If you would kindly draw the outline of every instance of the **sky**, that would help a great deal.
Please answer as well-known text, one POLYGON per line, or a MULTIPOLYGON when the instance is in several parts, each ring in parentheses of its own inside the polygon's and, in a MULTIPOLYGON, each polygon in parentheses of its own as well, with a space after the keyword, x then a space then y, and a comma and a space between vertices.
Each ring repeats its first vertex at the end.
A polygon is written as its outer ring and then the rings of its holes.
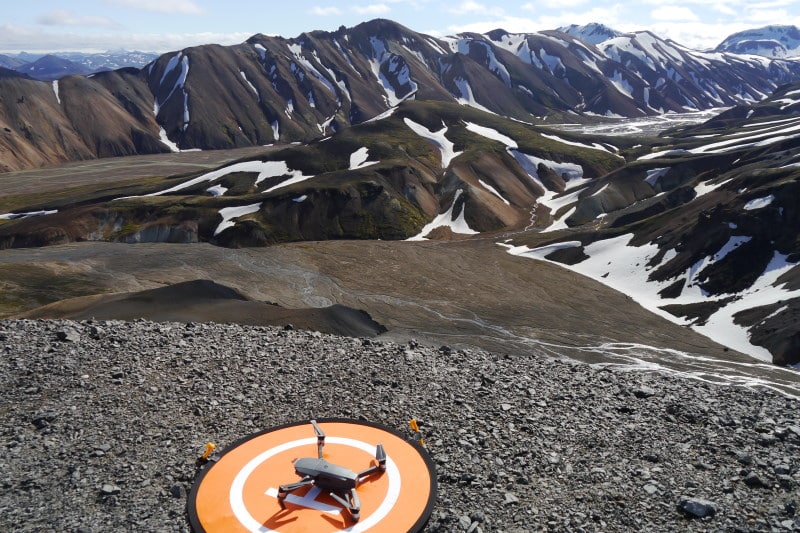
POLYGON ((196 45, 214 43, 226 45, 241 43, 256 33, 294 37, 311 30, 332 31, 343 25, 349 27, 374 18, 392 19, 418 32, 436 36, 445 36, 467 31, 482 33, 499 28, 514 33, 534 32, 574 24, 600 22, 620 31, 651 30, 660 36, 697 49, 712 48, 733 32, 774 24, 800 25, 800 3, 796 0, 607 0, 508 0, 489 2, 478 0, 348 0, 333 2, 325 0, 70 0, 30 0, 26 2, 5 0, 0 18, 0 53, 71 51, 101 51, 121 49, 163 53, 196 45))

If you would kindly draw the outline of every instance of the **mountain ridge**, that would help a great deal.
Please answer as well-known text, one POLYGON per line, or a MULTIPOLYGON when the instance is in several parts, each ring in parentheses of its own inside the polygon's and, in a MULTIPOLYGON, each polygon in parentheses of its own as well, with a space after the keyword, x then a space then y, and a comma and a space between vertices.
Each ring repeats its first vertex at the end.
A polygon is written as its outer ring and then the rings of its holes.
POLYGON ((439 39, 418 33, 388 20, 378 19, 333 32, 313 31, 290 39, 257 34, 241 44, 230 46, 206 45, 164 54, 140 70, 128 68, 94 74, 88 78, 66 77, 45 85, 19 80, 0 84, 0 94, 6 102, 0 109, 0 125, 7 129, 0 139, 4 152, 0 167, 10 171, 71 160, 183 149, 216 149, 301 141, 306 142, 379 115, 406 99, 453 101, 523 121, 562 118, 589 120, 596 115, 642 116, 734 105, 761 99, 783 83, 800 78, 800 61, 691 51, 645 32, 618 35, 595 46, 558 31, 511 35, 499 29, 487 34, 464 34, 439 39), (99 119, 95 129, 77 118, 93 114, 99 119), (14 105, 25 94, 36 96, 24 106, 14 105), (53 117, 47 127, 41 127, 43 115, 53 117))

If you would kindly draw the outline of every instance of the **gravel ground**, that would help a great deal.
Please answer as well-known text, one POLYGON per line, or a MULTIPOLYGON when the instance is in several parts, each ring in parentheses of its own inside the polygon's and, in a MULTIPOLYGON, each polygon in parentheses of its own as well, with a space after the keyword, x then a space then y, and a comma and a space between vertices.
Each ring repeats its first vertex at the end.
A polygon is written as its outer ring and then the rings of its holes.
POLYGON ((800 531, 800 424, 797 400, 772 392, 717 386, 655 374, 621 372, 570 362, 386 342, 275 328, 192 323, 29 321, 0 321, 0 531, 108 532, 113 531, 187 532, 186 499, 195 477, 194 461, 208 440, 224 447, 242 437, 273 425, 312 418, 337 417, 361 418, 408 432, 408 419, 417 418, 438 471, 439 499, 426 531, 793 531, 800 531))

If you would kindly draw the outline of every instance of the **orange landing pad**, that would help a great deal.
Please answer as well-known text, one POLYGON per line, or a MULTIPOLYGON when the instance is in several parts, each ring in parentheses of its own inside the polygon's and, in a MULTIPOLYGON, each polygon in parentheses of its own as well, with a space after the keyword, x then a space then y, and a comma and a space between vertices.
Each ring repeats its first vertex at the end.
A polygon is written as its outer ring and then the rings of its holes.
POLYGON ((283 510, 278 499, 278 487, 301 480, 294 469, 295 458, 317 458, 317 441, 313 427, 308 420, 277 427, 246 437, 226 450, 216 462, 210 462, 197 478, 188 500, 188 511, 191 527, 195 533, 240 532, 299 532, 364 531, 377 532, 420 531, 427 522, 435 504, 437 486, 434 466, 428 454, 422 447, 390 428, 366 422, 346 419, 318 419, 317 423, 326 436, 322 459, 358 473, 377 463, 375 456, 377 443, 381 443, 386 453, 386 471, 361 479, 356 489, 361 504, 360 521, 353 522, 348 511, 326 493, 315 486, 304 487, 288 494, 283 510))

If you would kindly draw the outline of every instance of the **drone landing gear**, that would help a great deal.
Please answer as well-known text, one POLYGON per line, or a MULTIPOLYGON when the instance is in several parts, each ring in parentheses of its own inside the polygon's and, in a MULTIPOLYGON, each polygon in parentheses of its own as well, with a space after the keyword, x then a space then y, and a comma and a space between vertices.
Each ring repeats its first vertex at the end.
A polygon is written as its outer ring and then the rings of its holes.
POLYGON ((314 478, 310 476, 307 476, 297 482, 293 483, 279 486, 278 494, 277 498, 280 505, 282 509, 285 509, 285 500, 289 493, 293 492, 296 490, 305 486, 309 486, 314 484, 314 478))
POLYGON ((351 516, 353 522, 357 522, 360 518, 360 501, 355 488, 353 488, 342 497, 332 492, 329 493, 330 496, 348 510, 351 516))
MULTIPOLYGON (((345 493, 341 496, 333 492, 329 492, 329 496, 343 506, 350 514, 353 522, 357 522, 360 517, 360 500, 354 487, 349 492, 345 493)), ((314 478, 308 476, 297 482, 279 486, 277 499, 282 509, 286 509, 285 500, 288 494, 303 487, 313 485, 314 483, 314 478)))

